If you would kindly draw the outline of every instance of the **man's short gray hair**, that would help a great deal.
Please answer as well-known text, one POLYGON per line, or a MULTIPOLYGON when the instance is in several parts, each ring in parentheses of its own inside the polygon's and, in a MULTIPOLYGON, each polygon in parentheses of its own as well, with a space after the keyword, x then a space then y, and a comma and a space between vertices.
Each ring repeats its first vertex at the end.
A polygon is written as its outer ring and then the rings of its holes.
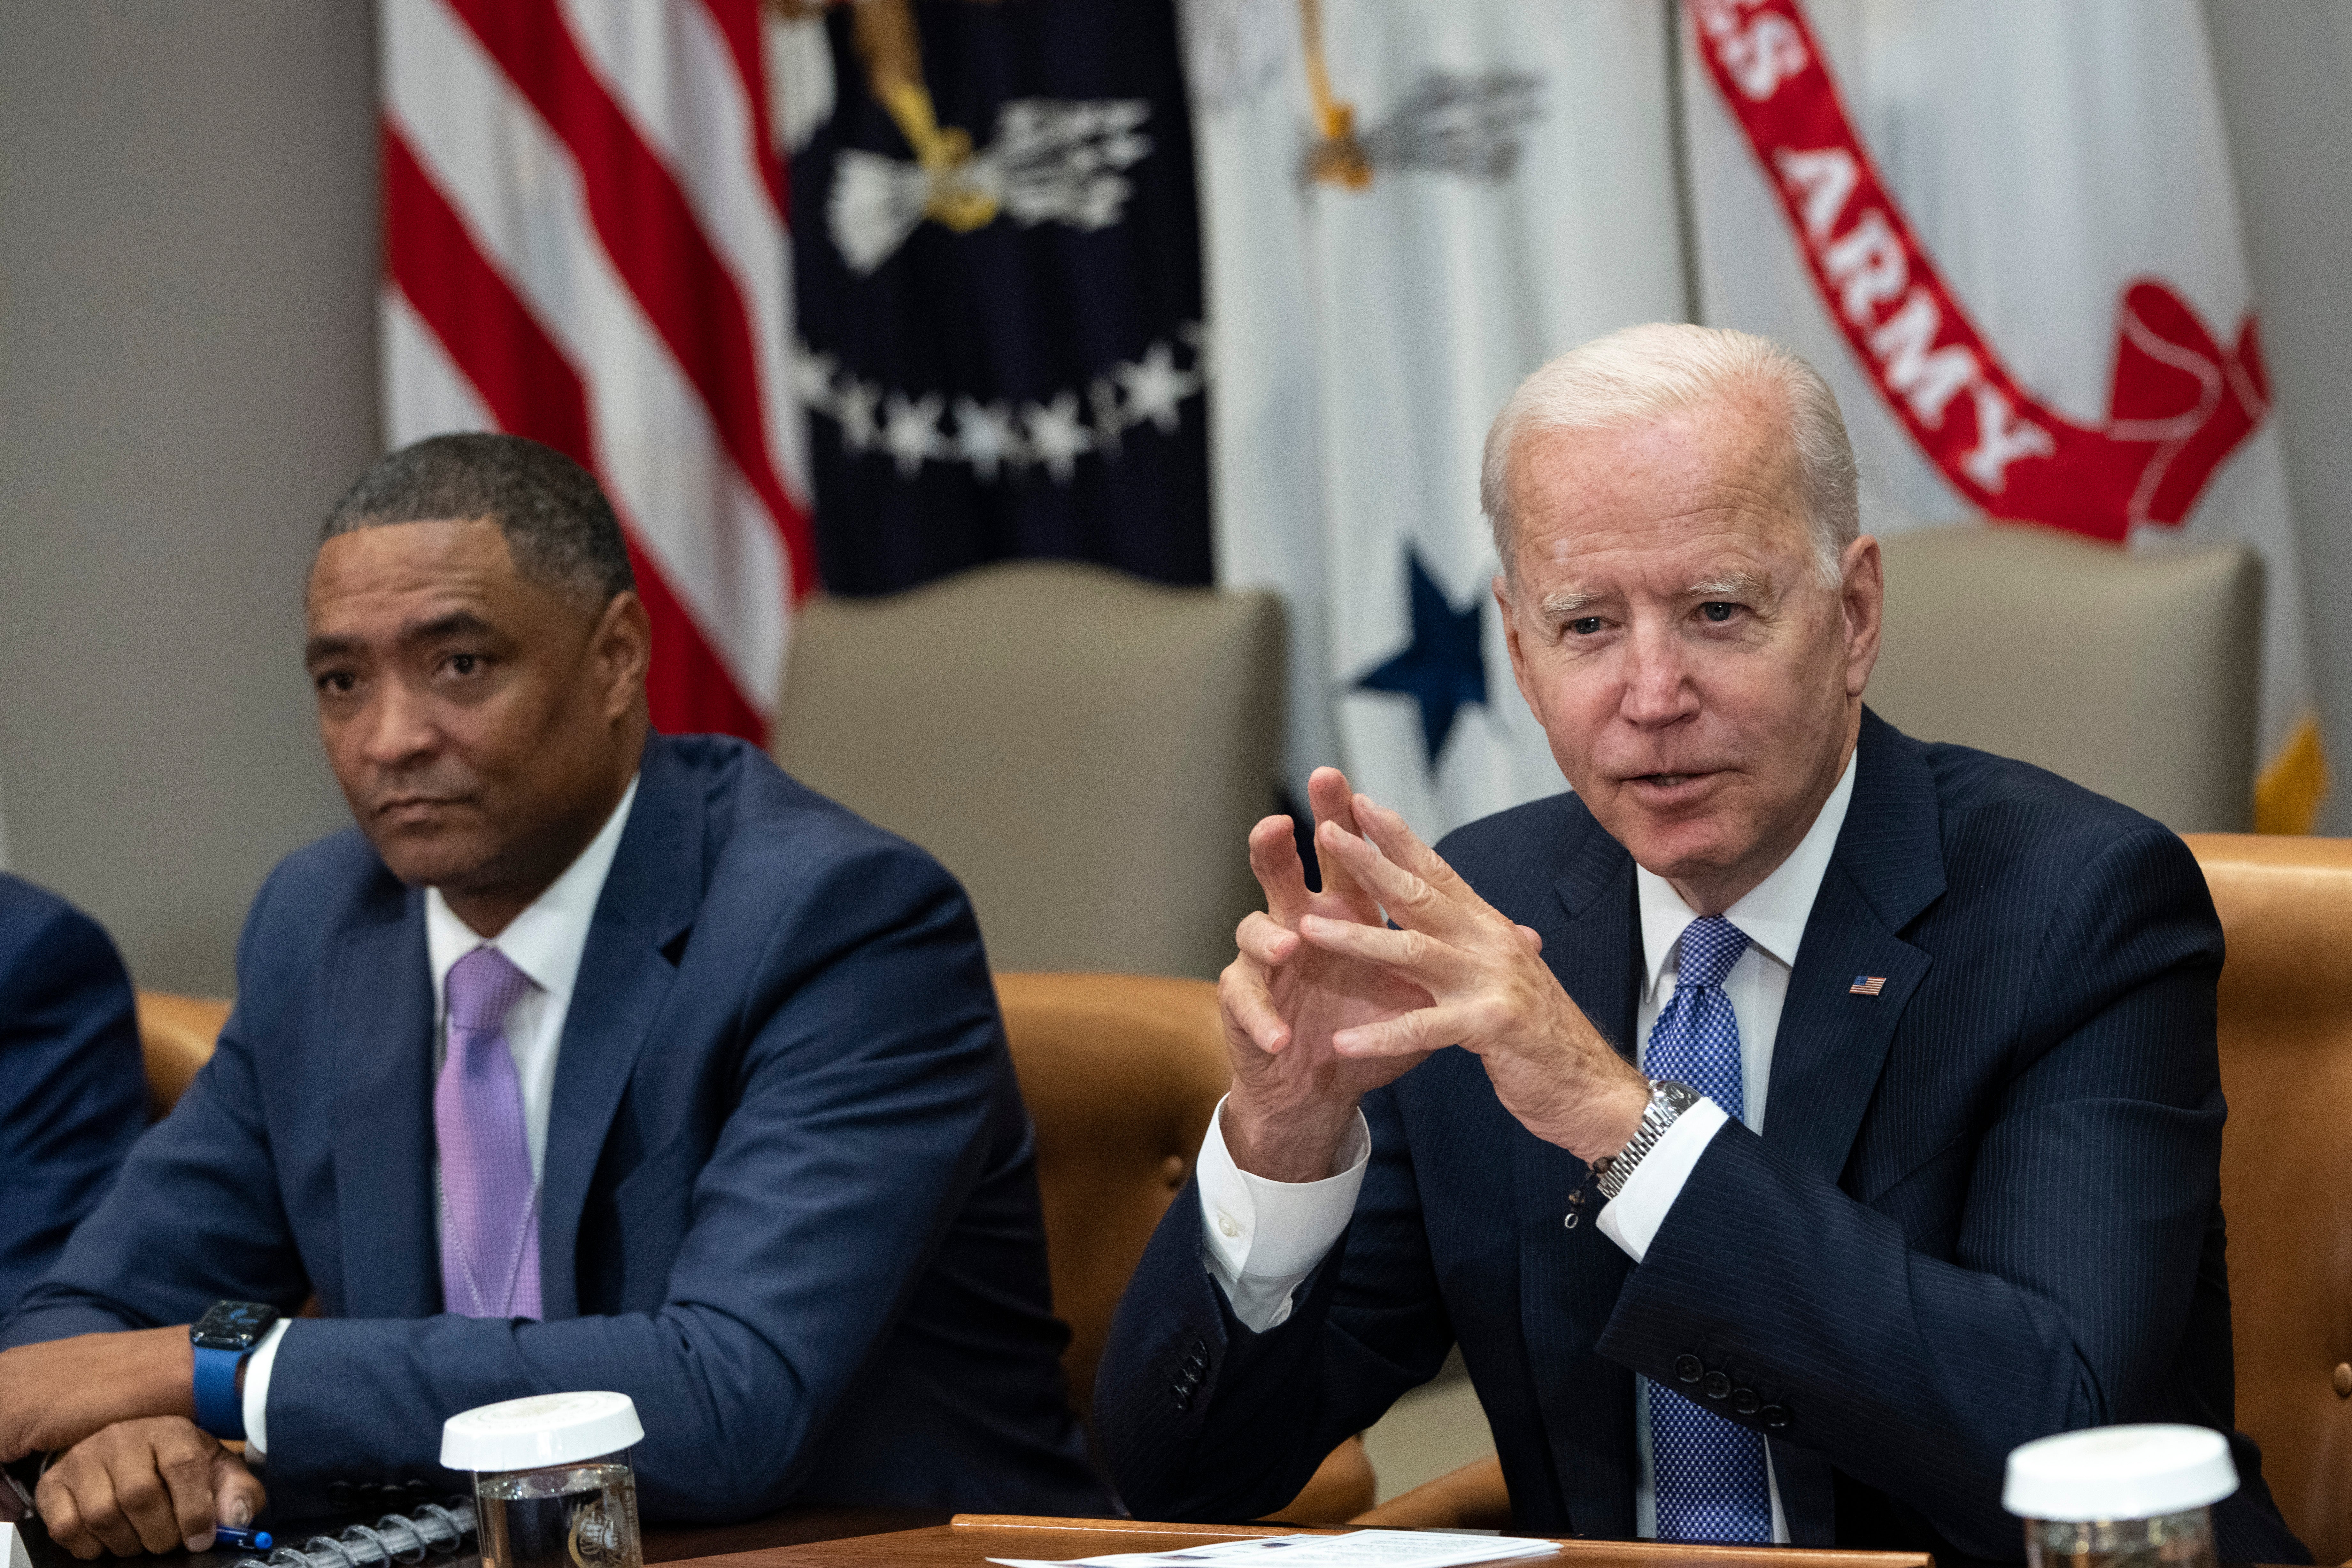
POLYGON ((499 433, 461 433, 427 437, 380 458, 342 497, 322 522, 318 543, 361 529, 415 521, 488 519, 500 526, 520 579, 576 598, 596 611, 635 585, 625 542, 611 507, 592 473, 557 450, 522 437, 499 433))
POLYGON ((1508 472, 1514 446, 1522 435, 1552 430, 1607 430, 1659 418, 1726 393, 1752 391, 1780 397, 1786 410, 1798 490, 1811 525, 1818 573, 1825 586, 1840 582, 1843 552, 1859 533, 1858 469, 1837 401, 1827 383, 1805 360, 1772 339, 1733 330, 1679 323, 1648 323, 1621 329, 1558 355, 1522 381, 1491 425, 1484 449, 1480 498, 1507 579, 1515 572, 1508 472))

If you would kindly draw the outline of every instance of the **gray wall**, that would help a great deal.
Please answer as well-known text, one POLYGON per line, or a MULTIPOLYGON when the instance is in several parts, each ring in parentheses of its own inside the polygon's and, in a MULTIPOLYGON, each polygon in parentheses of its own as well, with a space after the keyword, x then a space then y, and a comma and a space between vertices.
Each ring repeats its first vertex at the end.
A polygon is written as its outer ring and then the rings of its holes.
POLYGON ((2205 0, 2245 223, 2263 348, 2286 443, 2291 483, 2305 554, 2309 609, 2324 730, 2329 740, 2336 783, 2320 830, 2352 835, 2352 619, 2344 610, 2352 588, 2352 7, 2338 0, 2205 0))
POLYGON ((260 878, 289 848, 348 820, 320 754, 298 656, 308 540, 324 509, 378 450, 373 305, 377 264, 373 10, 360 0, 7 0, 0 5, 0 783, 12 868, 71 897, 109 925, 142 985, 226 992, 236 926, 260 878))
MULTIPOLYGON (((373 303, 377 256, 372 8, 362 0, 0 0, 0 791, 9 862, 90 908, 116 934, 142 984, 226 991, 236 926, 257 880, 284 851, 346 820, 320 756, 297 660, 301 574, 314 519, 377 450, 373 303)), ((2328 830, 2352 833, 2352 619, 2335 610, 2352 595, 2352 8, 2336 0, 2206 0, 2247 218, 2256 286, 2307 547, 2326 715, 2340 773, 2328 830)))

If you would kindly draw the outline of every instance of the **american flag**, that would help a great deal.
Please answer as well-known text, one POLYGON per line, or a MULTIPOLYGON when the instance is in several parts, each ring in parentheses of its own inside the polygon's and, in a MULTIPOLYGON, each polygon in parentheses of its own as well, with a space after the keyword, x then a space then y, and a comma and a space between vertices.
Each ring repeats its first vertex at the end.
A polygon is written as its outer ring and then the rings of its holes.
POLYGON ((499 429, 555 446, 594 471, 622 520, 656 637, 650 698, 656 726, 764 738, 782 665, 793 605, 816 580, 808 512, 804 431, 787 381, 791 288, 783 165, 771 132, 760 0, 385 0, 381 8, 383 185, 387 279, 382 310, 388 437, 394 447, 444 430, 499 429))
POLYGON ((1885 983, 1885 976, 1856 975, 1850 988, 1850 994, 1874 997, 1880 994, 1885 983))

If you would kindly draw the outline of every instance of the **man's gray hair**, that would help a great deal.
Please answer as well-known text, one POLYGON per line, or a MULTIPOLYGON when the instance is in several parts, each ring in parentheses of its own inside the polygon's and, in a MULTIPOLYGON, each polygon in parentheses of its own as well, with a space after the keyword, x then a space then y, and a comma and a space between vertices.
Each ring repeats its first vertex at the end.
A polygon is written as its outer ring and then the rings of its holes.
POLYGON ((325 517, 318 543, 365 528, 415 521, 481 519, 497 521, 507 542, 519 577, 580 600, 598 610, 635 584, 625 541, 613 510, 592 474, 552 447, 510 435, 473 433, 434 436, 388 455, 369 468, 325 517))
POLYGON ((1798 491, 1811 525, 1817 573, 1829 587, 1840 582, 1843 550, 1859 534, 1858 469, 1837 401, 1827 383, 1804 359, 1771 339, 1733 330, 1679 323, 1653 323, 1625 327, 1559 354, 1527 376, 1490 426, 1484 450, 1480 498, 1507 579, 1514 574, 1514 521, 1510 510, 1509 477, 1512 451, 1520 436, 1551 430, 1607 430, 1662 417, 1726 393, 1753 391, 1778 397, 1785 406, 1798 491))

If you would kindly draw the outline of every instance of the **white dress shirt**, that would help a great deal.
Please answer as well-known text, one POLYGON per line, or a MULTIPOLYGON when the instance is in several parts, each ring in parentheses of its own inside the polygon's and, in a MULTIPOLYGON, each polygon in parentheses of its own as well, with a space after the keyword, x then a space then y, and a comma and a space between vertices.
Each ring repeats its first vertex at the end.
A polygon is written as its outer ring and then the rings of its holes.
MULTIPOLYGON (((588 847, 545 891, 493 938, 482 938, 451 909, 438 888, 428 888, 425 896, 426 936, 435 1007, 435 1066, 436 1077, 446 1053, 446 976, 456 963, 480 946, 498 948, 530 982, 501 1020, 519 1078, 524 1121, 535 1183, 543 1170, 558 1054, 573 988, 596 909, 638 788, 634 776, 617 805, 588 847)), ((247 1366, 242 1403, 248 1453, 256 1458, 266 1458, 268 1392, 277 1350, 289 1322, 281 1320, 257 1344, 247 1366)))
MULTIPOLYGON (((1198 1162, 1206 1262, 1242 1323, 1259 1333, 1287 1321, 1296 1289, 1340 1236, 1352 1215, 1369 1160, 1370 1136, 1360 1114, 1337 1158, 1338 1173, 1319 1182, 1284 1184, 1239 1170, 1222 1138, 1222 1101, 1210 1124, 1198 1162)), ((1803 839, 1779 868, 1723 913, 1750 942, 1723 982, 1740 1032, 1745 1123, 1760 1133, 1780 1015, 1799 946, 1851 801, 1855 765, 1851 754, 1843 773, 1803 839)), ((1707 1144, 1729 1117, 1704 1097, 1677 1119, 1596 1218, 1599 1229, 1639 1264, 1707 1144)), ((1697 915, 1664 879, 1637 866, 1635 875, 1644 968, 1636 1035, 1645 1058, 1649 1036, 1668 1000, 1683 931, 1697 915)), ((1647 1380, 1637 1377, 1635 1407, 1640 1472, 1636 1498, 1638 1534, 1655 1536, 1654 1473, 1649 1429, 1647 1380)), ((1775 1542, 1789 1541, 1775 1479, 1771 1501, 1775 1542)))

